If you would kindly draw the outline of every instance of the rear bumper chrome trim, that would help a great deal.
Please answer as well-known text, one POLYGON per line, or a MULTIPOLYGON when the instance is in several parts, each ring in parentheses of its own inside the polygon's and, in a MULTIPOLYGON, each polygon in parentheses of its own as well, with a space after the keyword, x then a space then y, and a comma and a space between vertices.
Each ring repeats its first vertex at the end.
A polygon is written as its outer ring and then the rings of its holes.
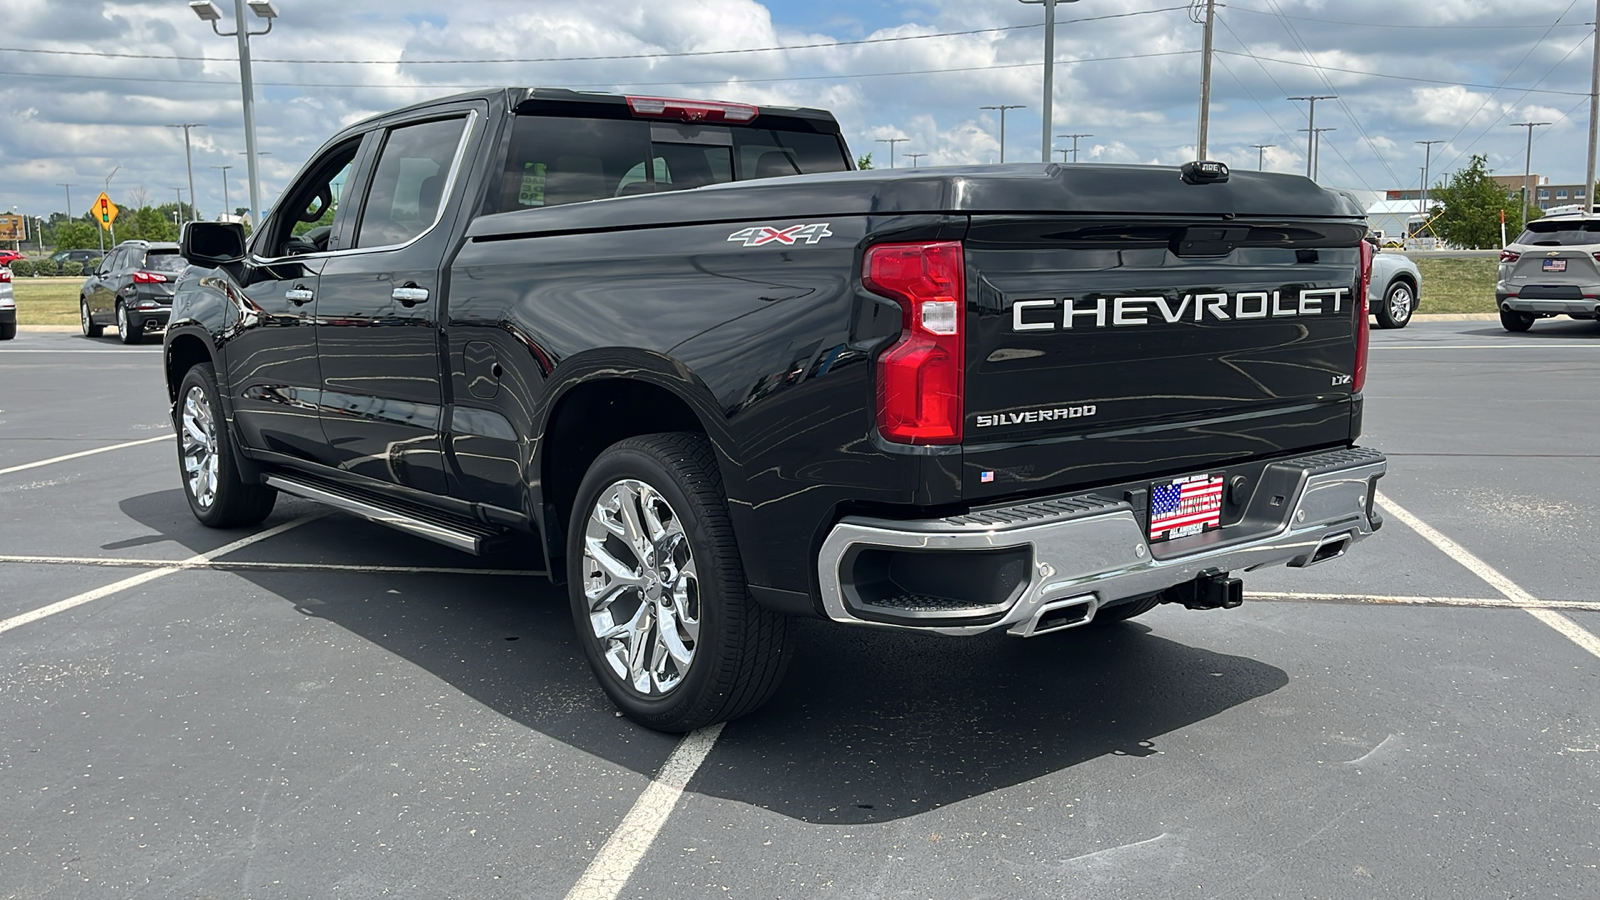
MULTIPOLYGON (((848 516, 832 529, 819 552, 818 569, 824 612, 835 622, 969 635, 1003 627, 1020 636, 1031 635, 1042 612, 1063 599, 1092 596, 1094 610, 1122 599, 1151 595, 1211 572, 1230 572, 1274 565, 1303 567, 1336 558, 1381 527, 1383 520, 1371 512, 1376 481, 1386 473, 1386 458, 1376 451, 1353 448, 1277 461, 1271 465, 1297 475, 1293 492, 1275 504, 1263 496, 1278 525, 1245 538, 1232 538, 1227 529, 1152 548, 1130 503, 1088 495, 1034 502, 952 518, 904 521, 848 516), (910 625, 868 620, 851 608, 844 562, 861 547, 954 552, 1028 547, 1032 553, 1029 581, 998 619, 979 623, 940 623, 936 618, 910 625)), ((969 609, 949 618, 972 615, 969 609)))

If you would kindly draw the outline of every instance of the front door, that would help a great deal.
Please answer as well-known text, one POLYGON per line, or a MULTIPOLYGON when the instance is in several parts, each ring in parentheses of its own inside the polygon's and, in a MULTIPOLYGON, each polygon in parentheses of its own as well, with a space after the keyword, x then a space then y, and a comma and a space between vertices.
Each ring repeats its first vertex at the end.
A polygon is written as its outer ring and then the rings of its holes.
POLYGON ((448 493, 441 435, 445 399, 441 386, 440 331, 440 272, 451 243, 456 204, 452 199, 470 126, 480 120, 464 107, 456 111, 430 111, 431 118, 396 123, 385 131, 371 171, 351 253, 331 259, 321 273, 318 291, 317 342, 321 362, 323 428, 336 466, 380 482, 441 495, 448 493))

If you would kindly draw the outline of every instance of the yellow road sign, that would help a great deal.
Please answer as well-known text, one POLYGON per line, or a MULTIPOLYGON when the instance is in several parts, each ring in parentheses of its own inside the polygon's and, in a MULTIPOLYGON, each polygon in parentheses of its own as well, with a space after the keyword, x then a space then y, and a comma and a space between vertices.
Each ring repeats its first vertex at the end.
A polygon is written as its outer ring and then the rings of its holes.
POLYGON ((102 192, 97 199, 93 207, 95 216, 103 229, 109 231, 118 215, 119 209, 111 200, 107 194, 102 192))

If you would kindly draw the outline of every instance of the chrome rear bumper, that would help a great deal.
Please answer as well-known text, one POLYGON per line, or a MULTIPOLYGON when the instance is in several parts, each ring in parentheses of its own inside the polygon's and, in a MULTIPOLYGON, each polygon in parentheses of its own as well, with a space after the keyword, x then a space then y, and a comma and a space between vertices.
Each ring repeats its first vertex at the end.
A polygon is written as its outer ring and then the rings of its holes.
POLYGON ((1372 506, 1377 479, 1386 474, 1386 457, 1372 449, 1352 448, 1272 462, 1254 486, 1237 525, 1152 546, 1130 502, 1089 493, 978 511, 964 516, 910 522, 851 516, 835 526, 821 548, 818 565, 824 611, 833 621, 966 635, 1004 628, 1021 637, 1037 633, 1042 612, 1080 606, 1085 614, 1061 628, 1088 623, 1096 610, 1116 601, 1151 595, 1202 577, 1279 564, 1302 567, 1336 558, 1383 525, 1372 506), (954 577, 965 569, 984 571, 980 577, 963 579, 965 597, 956 599, 907 592, 873 591, 865 587, 865 569, 892 580, 894 566, 917 568, 917 560, 936 557, 954 577), (949 568, 949 560, 970 553, 974 566, 949 568))

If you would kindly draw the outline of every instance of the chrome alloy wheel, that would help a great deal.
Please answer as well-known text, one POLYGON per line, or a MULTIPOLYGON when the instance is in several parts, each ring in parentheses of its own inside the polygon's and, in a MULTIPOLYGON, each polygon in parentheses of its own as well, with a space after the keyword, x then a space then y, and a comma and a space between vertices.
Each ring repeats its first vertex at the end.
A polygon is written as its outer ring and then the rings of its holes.
POLYGON ((86 300, 80 299, 80 324, 83 335, 89 336, 92 325, 91 315, 86 300))
POLYGON ((200 385, 193 385, 185 395, 181 415, 182 466, 189 490, 196 504, 202 509, 209 509, 215 501, 218 481, 217 426, 212 406, 206 393, 200 385))
POLYGON ((1411 316, 1414 297, 1410 288, 1402 283, 1391 288, 1387 298, 1389 319, 1397 324, 1405 324, 1411 316))
POLYGON ((119 334, 126 337, 128 333, 128 319, 126 309, 123 304, 118 303, 116 309, 116 315, 119 334))
POLYGON ((601 491, 587 519, 582 564, 584 594, 587 601, 591 629, 607 666, 618 679, 646 697, 666 695, 681 683, 692 664, 699 635, 701 604, 699 581, 688 538, 676 513, 660 493, 641 481, 626 478, 601 491))

